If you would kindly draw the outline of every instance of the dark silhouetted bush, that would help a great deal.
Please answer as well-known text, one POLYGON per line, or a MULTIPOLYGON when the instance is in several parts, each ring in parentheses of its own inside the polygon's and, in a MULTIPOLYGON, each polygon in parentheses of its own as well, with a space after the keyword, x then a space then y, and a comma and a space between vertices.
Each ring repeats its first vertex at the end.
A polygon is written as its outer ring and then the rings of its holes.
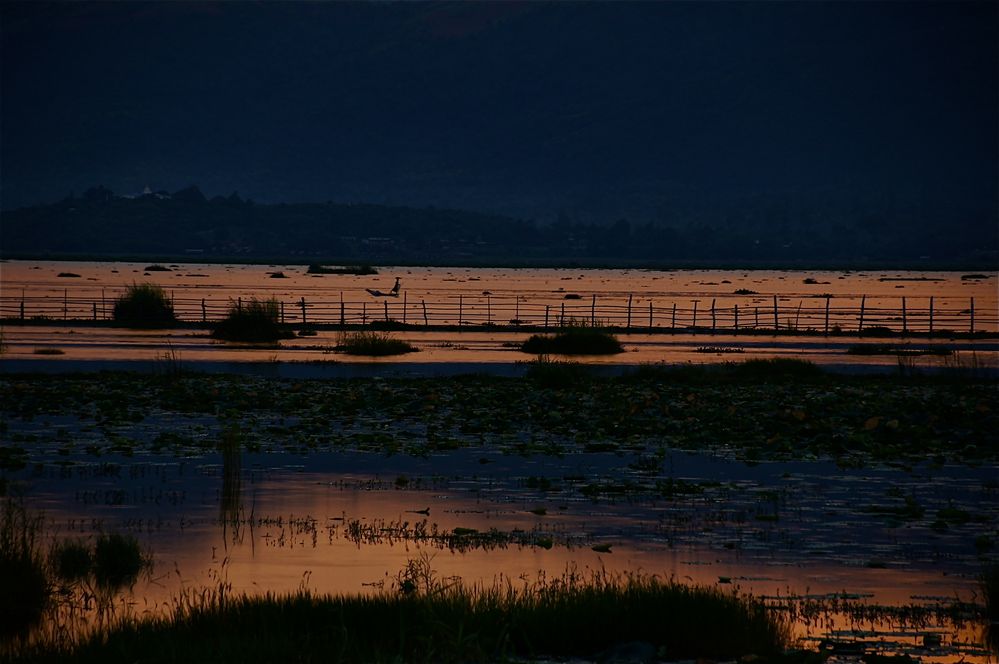
POLYGON ((114 306, 113 317, 116 322, 132 328, 156 328, 172 326, 176 321, 172 304, 162 288, 151 283, 129 285, 126 291, 116 302, 114 306))
POLYGON ((276 299, 264 300, 253 298, 246 302, 240 303, 231 303, 227 317, 216 325, 212 334, 214 338, 228 341, 254 343, 268 343, 293 336, 292 332, 279 323, 280 307, 276 299))
POLYGON ((597 328, 582 326, 570 326, 554 335, 533 335, 521 345, 522 352, 537 354, 584 355, 604 355, 622 353, 623 349, 619 341, 611 334, 597 328))

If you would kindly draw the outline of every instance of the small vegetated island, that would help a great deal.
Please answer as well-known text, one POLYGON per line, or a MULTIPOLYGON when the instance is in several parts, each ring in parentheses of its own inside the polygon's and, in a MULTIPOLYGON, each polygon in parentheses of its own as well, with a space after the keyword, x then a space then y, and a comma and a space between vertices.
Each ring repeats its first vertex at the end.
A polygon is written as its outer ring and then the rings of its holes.
POLYGON ((598 328, 580 324, 570 324, 563 329, 552 335, 532 335, 521 346, 522 352, 540 355, 554 354, 559 355, 609 355, 621 353, 624 349, 616 337, 609 332, 598 328))
POLYGON ((262 299, 252 298, 246 301, 232 302, 226 317, 215 325, 212 334, 213 338, 226 341, 248 343, 274 343, 282 339, 290 338, 294 336, 289 327, 280 323, 280 306, 276 299, 262 299))

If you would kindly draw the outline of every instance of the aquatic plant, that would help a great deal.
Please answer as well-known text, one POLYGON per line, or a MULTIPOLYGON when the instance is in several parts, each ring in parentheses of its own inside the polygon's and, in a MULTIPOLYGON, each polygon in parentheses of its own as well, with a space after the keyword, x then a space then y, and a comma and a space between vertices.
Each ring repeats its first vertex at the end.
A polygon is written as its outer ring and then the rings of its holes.
POLYGON ((231 302, 226 318, 215 325, 212 334, 213 338, 229 341, 252 343, 271 343, 294 335, 279 323, 280 307, 276 299, 261 300, 254 297, 246 301, 231 302))
POLYGON ((571 325, 553 335, 533 335, 522 344, 520 349, 524 352, 535 354, 585 355, 605 355, 621 353, 624 349, 614 335, 598 328, 580 325, 571 325))
POLYGON ((387 334, 370 331, 342 332, 338 338, 338 342, 334 350, 351 355, 376 356, 387 356, 418 352, 417 348, 402 340, 392 338, 387 334))
POLYGON ((47 577, 44 558, 39 549, 37 540, 41 526, 41 518, 28 514, 21 501, 5 498, 0 513, 0 638, 7 637, 23 632, 39 621, 50 600, 51 586, 47 577))
POLYGON ((115 532, 98 536, 95 546, 93 560, 93 569, 95 578, 99 585, 107 587, 117 587, 134 583, 142 569, 148 565, 147 557, 143 553, 137 540, 133 536, 115 532))
POLYGON ((65 582, 70 583, 84 579, 90 574, 93 564, 93 558, 90 548, 84 541, 77 539, 68 539, 55 542, 49 556, 51 567, 57 578, 65 582))
POLYGON ((528 363, 525 377, 539 386, 547 388, 568 388, 583 384, 590 376, 589 370, 583 365, 577 362, 553 359, 547 355, 542 354, 534 360, 528 363))
POLYGON ((151 283, 133 284, 127 287, 125 293, 116 300, 113 311, 113 318, 115 322, 131 328, 160 328, 173 326, 176 321, 173 306, 165 292, 160 286, 151 283))

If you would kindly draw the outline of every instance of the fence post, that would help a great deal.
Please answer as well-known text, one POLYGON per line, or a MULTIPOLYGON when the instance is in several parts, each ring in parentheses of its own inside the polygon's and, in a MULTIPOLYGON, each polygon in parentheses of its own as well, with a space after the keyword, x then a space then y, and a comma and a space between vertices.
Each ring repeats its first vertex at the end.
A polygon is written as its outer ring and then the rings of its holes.
POLYGON ((105 320, 107 319, 106 304, 105 294, 105 290, 102 286, 101 309, 101 318, 105 320))
POLYGON ((204 298, 202 298, 201 302, 202 322, 205 323, 207 319, 206 310, 206 303, 204 298))
POLYGON ((734 306, 734 326, 736 333, 739 329, 739 310, 737 302, 734 306))
POLYGON ((550 305, 546 304, 545 306, 545 310, 544 329, 547 330, 549 325, 549 313, 550 305))
POLYGON ((283 325, 285 322, 285 304, 283 300, 280 303, 280 321, 283 325))
POLYGON ((691 326, 692 330, 696 332, 697 313, 698 307, 698 300, 693 300, 693 311, 692 324, 691 326))
POLYGON ((422 307, 425 326, 425 327, 429 325, 429 323, 426 306, 425 300, 421 300, 422 307))
POLYGON ((934 297, 931 295, 929 305, 929 333, 931 336, 933 332, 934 322, 934 297))
POLYGON ((565 325, 565 304, 564 300, 561 304, 561 315, 559 323, 560 328, 561 327, 565 325))
POLYGON ((363 326, 367 325, 366 316, 366 302, 362 302, 362 326, 363 326))
POLYGON ((794 326, 794 331, 797 332, 799 325, 800 313, 802 305, 802 300, 799 300, 799 304, 797 308, 795 317, 794 326))
POLYGON ((593 294, 591 304, 591 327, 595 327, 595 314, 596 294, 593 294))
POLYGON ((653 303, 650 299, 649 306, 649 331, 651 335, 653 328, 653 303))
POLYGON ((863 328, 865 314, 866 302, 866 295, 862 295, 862 299, 860 313, 858 332, 862 332, 863 328))
POLYGON ((487 296, 487 324, 491 324, 491 296, 487 296))
POLYGON ((343 292, 340 290, 340 326, 343 327, 345 326, 345 308, 343 296, 343 292))
POLYGON ((402 321, 404 325, 407 323, 407 319, 408 297, 408 293, 404 292, 403 311, 403 319, 402 321))
POLYGON ((520 323, 519 310, 519 303, 520 297, 518 294, 515 299, 515 320, 518 322, 515 324, 519 325, 520 323))
POLYGON ((68 289, 64 289, 64 320, 68 319, 68 289))
POLYGON ((830 302, 830 296, 826 294, 825 301, 825 312, 824 333, 827 337, 829 333, 829 324, 830 302))
POLYGON ((384 316, 385 322, 389 322, 388 307, 388 302, 389 301, 385 300, 383 301, 384 307, 384 316))
POLYGON ((712 334, 714 334, 716 330, 716 308, 715 310, 716 299, 712 298, 711 310, 712 330, 712 334))
POLYGON ((975 314, 975 309, 974 296, 970 300, 970 326, 969 330, 970 334, 974 334, 975 314))
POLYGON ((774 317, 774 326, 775 332, 779 330, 778 303, 778 299, 777 295, 773 295, 774 317))
POLYGON ((458 324, 459 330, 462 324, 463 314, 463 296, 459 294, 458 324))
POLYGON ((633 295, 629 294, 627 313, 627 318, 626 329, 630 330, 631 324, 632 309, 632 305, 633 295))
POLYGON ((902 308, 903 336, 907 334, 907 316, 906 297, 902 296, 902 308))
POLYGON ((20 320, 23 321, 25 320, 25 308, 24 295, 22 291, 22 297, 20 303, 20 320))
POLYGON ((302 322, 304 326, 307 322, 306 299, 302 295, 300 302, 302 313, 302 322))
POLYGON ((94 302, 93 303, 93 320, 96 321, 97 319, 97 305, 96 301, 94 302))
POLYGON ((759 307, 757 306, 754 311, 755 315, 754 329, 758 329, 759 327, 759 307))
POLYGON ((672 305, 671 330, 675 330, 676 324, 676 305, 675 301, 672 305))

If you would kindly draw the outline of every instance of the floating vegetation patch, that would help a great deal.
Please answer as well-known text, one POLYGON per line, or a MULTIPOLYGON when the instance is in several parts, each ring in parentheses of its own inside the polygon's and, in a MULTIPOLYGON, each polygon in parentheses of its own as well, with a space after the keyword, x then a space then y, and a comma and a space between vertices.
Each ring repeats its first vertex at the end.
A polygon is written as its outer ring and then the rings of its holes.
POLYGON ((389 356, 417 352, 417 348, 402 340, 393 338, 387 334, 372 331, 342 332, 334 349, 337 352, 353 355, 370 356, 389 356))
POLYGON ((613 334, 597 328, 579 325, 567 327, 563 330, 553 335, 533 335, 520 346, 523 352, 535 354, 580 355, 605 355, 621 353, 624 349, 613 334))
POLYGON ((346 266, 340 267, 329 267, 318 264, 310 264, 307 269, 307 274, 321 275, 326 274, 359 275, 374 275, 378 274, 378 270, 369 265, 346 266))
POLYGON ((945 346, 935 346, 915 347, 907 345, 877 344, 855 344, 847 348, 847 353, 853 355, 871 356, 878 355, 913 356, 950 356, 954 352, 952 348, 945 346))

